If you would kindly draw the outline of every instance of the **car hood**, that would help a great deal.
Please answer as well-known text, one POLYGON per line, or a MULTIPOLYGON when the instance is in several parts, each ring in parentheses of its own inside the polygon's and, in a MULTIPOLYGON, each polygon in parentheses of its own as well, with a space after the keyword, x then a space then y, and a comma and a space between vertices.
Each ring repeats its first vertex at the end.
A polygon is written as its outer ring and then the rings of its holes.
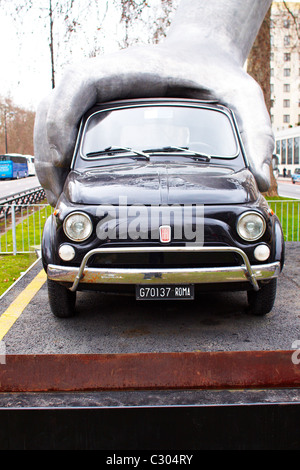
POLYGON ((76 204, 97 205, 101 204, 118 205, 122 197, 122 203, 130 204, 154 205, 175 204, 243 204, 257 200, 259 193, 253 175, 246 169, 236 172, 229 168, 219 166, 182 164, 173 165, 153 164, 142 164, 138 163, 125 166, 113 166, 102 168, 91 169, 84 172, 71 171, 67 178, 64 189, 64 194, 70 202, 76 204))

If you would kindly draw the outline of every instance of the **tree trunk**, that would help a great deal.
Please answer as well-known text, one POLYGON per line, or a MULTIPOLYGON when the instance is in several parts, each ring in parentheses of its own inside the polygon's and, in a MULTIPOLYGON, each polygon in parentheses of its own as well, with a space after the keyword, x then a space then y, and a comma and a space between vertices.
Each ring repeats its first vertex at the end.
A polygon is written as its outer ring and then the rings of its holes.
MULTIPOLYGON (((247 71, 260 85, 263 91, 266 104, 268 110, 270 113, 271 103, 270 80, 270 22, 271 8, 270 8, 264 20, 248 57, 247 71)), ((271 185, 266 195, 270 197, 278 196, 277 182, 274 176, 272 165, 271 163, 270 168, 271 185)))

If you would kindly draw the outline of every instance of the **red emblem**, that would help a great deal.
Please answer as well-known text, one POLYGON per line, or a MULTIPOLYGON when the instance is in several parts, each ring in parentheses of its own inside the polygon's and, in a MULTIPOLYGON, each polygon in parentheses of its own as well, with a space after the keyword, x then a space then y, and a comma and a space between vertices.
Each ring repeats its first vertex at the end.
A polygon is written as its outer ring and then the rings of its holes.
POLYGON ((167 226, 160 226, 159 231, 160 229, 160 241, 164 243, 166 243, 170 242, 171 238, 171 227, 166 225, 167 226))

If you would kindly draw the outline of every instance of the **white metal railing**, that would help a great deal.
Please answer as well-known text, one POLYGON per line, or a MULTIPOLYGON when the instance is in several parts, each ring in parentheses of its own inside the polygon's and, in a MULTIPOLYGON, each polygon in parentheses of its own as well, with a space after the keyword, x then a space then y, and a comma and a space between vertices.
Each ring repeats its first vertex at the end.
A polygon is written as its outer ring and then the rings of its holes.
MULTIPOLYGON (((42 234, 43 228, 48 216, 53 212, 53 208, 46 204, 8 204, 4 205, 0 205, 1 214, 0 221, 0 254, 30 253, 40 249, 42 238, 42 234)), ((271 208, 278 217, 282 225, 285 241, 300 241, 300 200, 293 200, 271 200, 267 202, 271 208)))
POLYGON ((269 200, 268 203, 270 207, 278 217, 281 223, 283 231, 285 241, 300 241, 300 200, 289 199, 285 200, 269 200))
POLYGON ((48 204, 5 204, 0 206, 1 211, 0 224, 0 254, 32 253, 39 249, 41 245, 43 227, 48 217, 53 210, 48 204))

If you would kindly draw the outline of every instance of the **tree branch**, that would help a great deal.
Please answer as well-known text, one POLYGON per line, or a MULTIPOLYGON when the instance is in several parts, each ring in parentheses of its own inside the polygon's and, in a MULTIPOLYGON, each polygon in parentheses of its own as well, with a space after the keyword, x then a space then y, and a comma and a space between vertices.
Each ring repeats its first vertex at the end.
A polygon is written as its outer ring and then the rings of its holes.
POLYGON ((300 39, 299 29, 298 26, 297 19, 295 15, 291 10, 287 4, 286 0, 283 0, 283 2, 284 6, 293 19, 295 26, 296 31, 298 39, 300 39))

